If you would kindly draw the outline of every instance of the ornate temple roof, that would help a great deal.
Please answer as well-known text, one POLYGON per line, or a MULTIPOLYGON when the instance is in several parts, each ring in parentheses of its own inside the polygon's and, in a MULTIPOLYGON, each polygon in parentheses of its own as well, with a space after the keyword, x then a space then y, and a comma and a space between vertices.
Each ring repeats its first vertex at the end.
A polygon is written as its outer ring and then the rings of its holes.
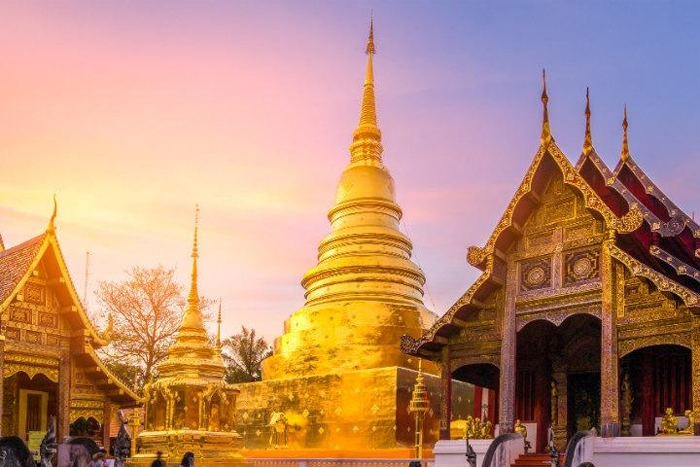
POLYGON ((629 152, 626 109, 623 124, 623 147, 620 162, 614 172, 609 169, 598 155, 593 145, 590 122, 591 113, 588 90, 586 97, 586 125, 582 154, 574 167, 559 148, 552 137, 547 106, 548 97, 544 81, 542 94, 543 110, 543 121, 540 147, 524 178, 502 217, 484 247, 469 247, 467 256, 468 262, 483 271, 473 284, 441 318, 418 339, 402 336, 401 348, 405 353, 432 356, 447 342, 447 338, 459 331, 469 310, 483 308, 483 301, 494 289, 505 284, 505 252, 510 244, 521 236, 523 224, 539 203, 538 187, 542 187, 556 170, 562 174, 564 183, 581 193, 587 208, 618 234, 618 243, 612 255, 635 274, 651 280, 659 289, 677 296, 690 308, 700 308, 700 228, 651 182, 632 158, 629 152))
POLYGON ((61 314, 71 325, 73 341, 71 348, 72 355, 84 365, 92 367, 95 373, 104 376, 105 387, 112 390, 109 394, 113 400, 126 405, 138 403, 140 398, 108 370, 94 350, 109 344, 109 338, 95 328, 90 320, 78 295, 64 259, 55 230, 56 205, 54 205, 54 212, 45 232, 20 244, 0 252, 0 312, 6 310, 22 291, 26 282, 41 261, 47 259, 58 277, 55 290, 61 300, 72 305, 61 307, 61 314))

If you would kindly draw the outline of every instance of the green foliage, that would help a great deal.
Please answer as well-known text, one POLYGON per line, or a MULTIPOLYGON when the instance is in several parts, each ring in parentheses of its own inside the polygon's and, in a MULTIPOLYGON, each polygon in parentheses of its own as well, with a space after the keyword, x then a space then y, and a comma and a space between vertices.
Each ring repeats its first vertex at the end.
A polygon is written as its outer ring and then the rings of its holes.
POLYGON ((272 354, 272 350, 264 338, 256 336, 256 331, 242 326, 242 331, 224 340, 222 344, 223 355, 226 363, 226 381, 230 383, 237 383, 257 381, 261 380, 261 362, 266 358, 272 354))

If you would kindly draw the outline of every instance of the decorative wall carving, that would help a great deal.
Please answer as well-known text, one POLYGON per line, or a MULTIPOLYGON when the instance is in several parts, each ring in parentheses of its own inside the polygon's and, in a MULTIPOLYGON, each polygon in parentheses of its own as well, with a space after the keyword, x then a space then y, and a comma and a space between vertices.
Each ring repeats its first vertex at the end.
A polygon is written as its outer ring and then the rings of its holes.
POLYGON ((39 284, 28 282, 24 288, 24 300, 31 303, 40 304, 44 304, 45 302, 46 290, 44 286, 39 284))
POLYGON ((38 319, 38 323, 40 326, 53 328, 56 329, 58 328, 58 315, 55 313, 39 312, 38 319))
POLYGON ((563 285, 568 286, 590 281, 599 278, 599 261, 600 251, 596 249, 589 249, 567 253, 566 252, 564 264, 565 270, 563 285))
POLYGON ((552 287, 552 271, 551 258, 542 258, 536 260, 520 263, 520 291, 529 291, 552 287))
POLYGON ((10 309, 10 320, 20 323, 27 324, 32 324, 32 311, 27 308, 23 308, 12 306, 10 309))

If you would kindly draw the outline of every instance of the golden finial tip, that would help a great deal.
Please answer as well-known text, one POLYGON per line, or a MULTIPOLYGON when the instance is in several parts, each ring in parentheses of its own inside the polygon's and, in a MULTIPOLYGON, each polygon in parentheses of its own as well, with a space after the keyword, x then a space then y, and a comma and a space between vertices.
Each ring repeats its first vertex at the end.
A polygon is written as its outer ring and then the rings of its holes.
POLYGON ((200 208, 198 202, 196 205, 195 216, 194 235, 192 255, 193 259, 198 257, 198 228, 200 208))
POLYGON ((371 12, 370 26, 368 40, 366 49, 366 53, 368 54, 372 54, 376 53, 376 50, 374 42, 373 25, 373 17, 371 12))
POLYGON ((586 101, 585 114, 586 118, 585 129, 585 135, 583 147, 583 151, 584 155, 588 155, 592 150, 592 142, 590 121, 591 113, 590 106, 590 102, 589 89, 587 86, 586 91, 586 101))
POLYGON ((55 229, 55 220, 57 216, 57 198, 55 192, 53 195, 53 209, 48 226, 47 230, 51 231, 52 233, 55 229))
POLYGON ((622 145, 621 158, 623 162, 626 162, 630 156, 629 152, 628 135, 628 123, 627 108, 625 103, 623 114, 623 121, 622 125, 623 129, 623 141, 622 145))

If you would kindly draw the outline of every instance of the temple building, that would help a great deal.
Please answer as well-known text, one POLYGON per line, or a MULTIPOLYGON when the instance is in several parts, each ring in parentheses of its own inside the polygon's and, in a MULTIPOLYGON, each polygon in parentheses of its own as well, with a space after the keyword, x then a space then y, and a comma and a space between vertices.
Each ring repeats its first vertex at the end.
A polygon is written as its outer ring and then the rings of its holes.
POLYGON ((163 460, 169 464, 178 463, 186 452, 192 452, 197 460, 197 465, 209 466, 216 465, 236 466, 244 464, 243 459, 239 452, 241 437, 236 431, 234 424, 236 401, 239 391, 224 381, 225 368, 221 352, 220 326, 215 345, 210 343, 199 304, 197 260, 198 250, 197 219, 193 238, 191 283, 186 306, 176 338, 169 348, 167 359, 159 365, 157 378, 144 386, 145 429, 137 437, 139 452, 129 461, 130 465, 150 465, 159 452, 163 452, 163 460))
POLYGON ((550 131, 545 83, 542 95, 544 114, 540 147, 515 194, 484 247, 469 247, 467 262, 483 271, 474 283, 438 321, 419 338, 407 335, 401 339, 405 354, 429 359, 442 366, 445 404, 441 413, 441 438, 448 439, 450 422, 459 408, 450 397, 453 377, 495 392, 498 411, 495 417, 501 433, 512 432, 518 419, 528 427, 529 439, 538 451, 544 450, 549 426, 553 428, 556 443, 561 449, 576 431, 595 428, 604 436, 654 436, 667 407, 677 416, 682 429, 694 413, 696 435, 700 418, 700 226, 675 205, 649 178, 630 155, 625 108, 621 157, 614 170, 609 169, 593 147, 590 126, 590 107, 587 93, 585 135, 582 154, 574 166, 558 147, 550 131))
MULTIPOLYGON (((332 231, 319 243, 318 264, 306 272, 302 280, 306 302, 285 321, 283 335, 275 340, 273 355, 262 363, 262 382, 239 385, 241 393, 237 410, 237 428, 244 437, 246 449, 298 449, 310 456, 313 449, 320 455, 330 450, 341 450, 343 456, 366 455, 368 451, 399 449, 392 455, 410 455, 414 442, 415 420, 409 410, 412 389, 417 376, 418 358, 402 354, 398 344, 403 333, 418 337, 434 320, 434 314, 423 305, 425 277, 420 268, 411 260, 412 243, 398 228, 403 213, 396 201, 394 182, 382 158, 381 132, 378 127, 375 103, 373 60, 375 49, 372 25, 366 50, 367 61, 359 121, 350 146, 350 160, 340 179, 334 205, 328 213, 332 231)), ((429 363, 425 379, 432 406, 426 413, 424 427, 425 446, 432 446, 437 439, 440 379, 433 375, 438 368, 429 363)), ((455 381, 454 397, 464 404, 471 400, 472 386, 455 381)))
POLYGON ((56 211, 54 204, 54 212, 44 233, 6 250, 0 238, 0 390, 0 436, 18 436, 27 441, 33 432, 46 432, 50 417, 56 416, 58 440, 70 435, 90 436, 105 447, 109 447, 110 439, 117 435, 110 428, 116 424, 116 412, 119 408, 139 404, 141 399, 109 371, 95 351, 109 343, 111 326, 102 332, 98 331, 91 322, 77 294, 61 252, 54 226, 56 211))

